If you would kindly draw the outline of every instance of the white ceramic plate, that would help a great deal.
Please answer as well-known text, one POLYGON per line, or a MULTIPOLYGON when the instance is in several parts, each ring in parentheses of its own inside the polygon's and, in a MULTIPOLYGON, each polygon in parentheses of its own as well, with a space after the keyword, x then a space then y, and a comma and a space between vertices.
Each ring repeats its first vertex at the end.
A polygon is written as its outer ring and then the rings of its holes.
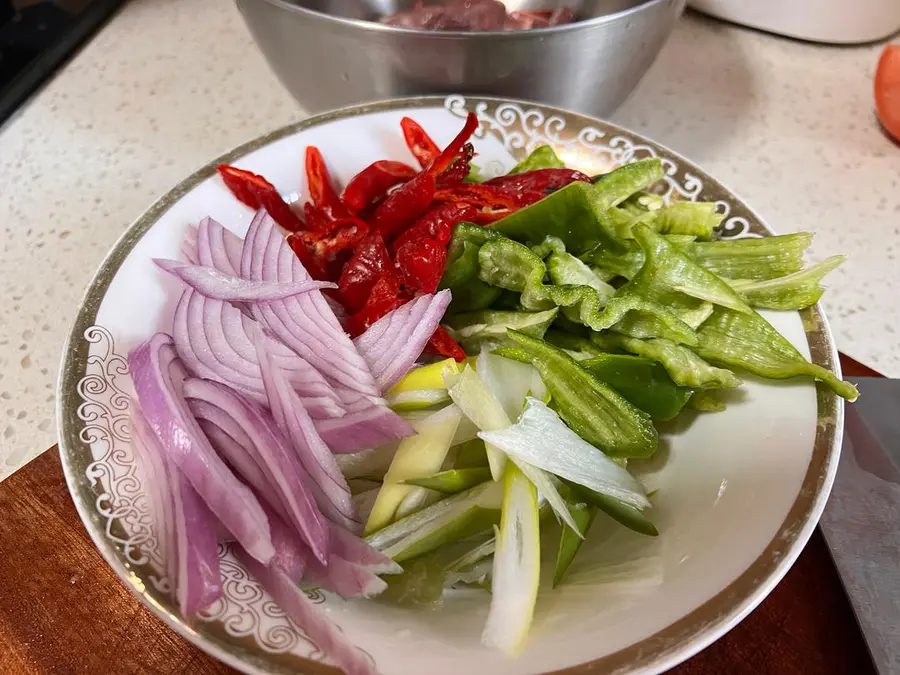
MULTIPOLYGON (((514 661, 481 646, 480 635, 490 599, 483 591, 453 592, 439 608, 414 610, 368 601, 345 602, 324 592, 311 593, 351 639, 370 655, 383 675, 531 674, 540 673, 657 673, 687 658, 729 630, 764 598, 795 560, 814 528, 830 490, 838 455, 842 408, 835 396, 805 381, 769 385, 747 378, 743 398, 722 413, 701 415, 668 430, 665 446, 645 469, 646 480, 659 489, 652 515, 662 534, 654 540, 619 529, 608 542, 593 536, 561 588, 542 590, 531 636, 524 654, 514 661)), ((176 630, 206 651, 245 672, 333 673, 323 654, 290 623, 223 545, 224 597, 200 618, 187 622, 168 599, 166 581, 154 572, 155 546, 140 482, 131 460, 125 395, 131 390, 124 356, 132 345, 169 326, 178 283, 155 270, 152 257, 177 257, 185 228, 208 214, 242 235, 253 215, 230 195, 215 174, 215 165, 225 161, 264 175, 286 194, 305 193, 302 156, 307 145, 318 145, 337 178, 344 181, 373 160, 388 158, 411 161, 398 126, 404 114, 415 117, 441 145, 456 135, 467 108, 477 112, 482 122, 477 144, 477 163, 489 173, 500 173, 538 143, 551 143, 566 163, 593 175, 638 158, 658 155, 666 164, 665 198, 717 201, 726 215, 723 237, 763 236, 768 232, 755 213, 719 183, 671 151, 618 127, 579 115, 529 104, 452 97, 407 99, 356 107, 311 118, 246 144, 187 178, 131 226, 106 259, 88 290, 63 356, 59 393, 60 450, 69 487, 84 523, 106 560, 147 605, 176 630)), ((806 355, 826 367, 837 369, 836 353, 821 311, 816 307, 800 313, 768 313, 767 318, 806 355)))

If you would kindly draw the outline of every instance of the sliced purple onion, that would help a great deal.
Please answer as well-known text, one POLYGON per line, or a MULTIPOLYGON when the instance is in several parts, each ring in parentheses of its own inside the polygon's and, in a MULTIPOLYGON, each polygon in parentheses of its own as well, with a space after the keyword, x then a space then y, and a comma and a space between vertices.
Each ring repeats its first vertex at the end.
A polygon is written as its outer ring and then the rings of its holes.
MULTIPOLYGON (((344 599, 363 597, 372 597, 382 592, 387 584, 376 576, 377 572, 373 566, 364 566, 342 557, 332 550, 326 565, 314 558, 308 549, 288 526, 274 512, 269 512, 269 522, 276 551, 276 555, 270 565, 277 567, 287 574, 292 581, 299 583, 303 580, 337 593, 344 599)), ((330 532, 332 541, 340 539, 339 548, 358 557, 372 558, 372 554, 363 551, 352 543, 353 535, 333 525, 330 532)), ((369 546, 357 538, 358 542, 364 547, 369 546)), ((400 568, 388 558, 393 568, 400 568)), ((380 556, 384 555, 376 552, 380 556)))
POLYGON ((157 531, 160 555, 166 563, 166 572, 182 615, 189 616, 207 608, 221 596, 222 590, 217 544, 217 520, 200 496, 169 458, 141 412, 132 405, 132 428, 133 446, 138 463, 144 470, 145 483, 157 531))
MULTIPOLYGON (((341 327, 320 290, 301 295, 252 306, 253 316, 284 344, 309 362, 314 363, 323 376, 337 389, 341 387, 378 397, 380 393, 367 365, 341 327)), ((249 280, 284 283, 307 281, 311 278, 266 212, 260 209, 252 221, 246 237, 241 262, 240 276, 249 280)))
POLYGON ((157 544, 157 551, 165 566, 160 572, 166 575, 174 584, 177 572, 176 557, 175 530, 172 497, 172 488, 167 469, 165 456, 157 438, 141 412, 137 401, 131 400, 130 405, 130 417, 131 445, 137 468, 143 479, 143 483, 150 513, 150 519, 157 544))
POLYGON ((298 584, 302 581, 308 562, 311 558, 309 549, 303 545, 297 533, 287 525, 285 520, 281 518, 264 503, 268 518, 276 553, 269 565, 278 568, 285 572, 292 581, 298 584))
POLYGON ((370 405, 369 407, 358 412, 348 413, 341 418, 321 419, 315 421, 316 430, 333 453, 340 454, 354 453, 366 449, 373 448, 401 438, 414 435, 415 431, 404 419, 384 405, 370 405))
POLYGON ((402 572, 402 568, 388 556, 372 547, 362 539, 352 533, 332 526, 331 535, 331 551, 333 555, 360 566, 375 574, 397 574, 402 572))
POLYGON ((154 264, 177 277, 203 295, 209 298, 234 302, 264 302, 282 299, 316 290, 337 287, 332 283, 312 280, 288 283, 249 281, 239 277, 226 275, 212 267, 190 264, 175 260, 154 258, 154 264))
POLYGON ((357 598, 370 598, 378 595, 384 591, 387 586, 386 582, 370 570, 345 560, 332 554, 326 566, 316 560, 309 559, 304 575, 304 579, 325 589, 336 593, 346 600, 357 598))
POLYGON ((213 268, 229 276, 239 277, 241 252, 243 247, 243 240, 211 218, 207 217, 200 221, 197 230, 197 247, 198 255, 196 260, 197 264, 213 268))
POLYGON ((350 643, 337 626, 332 622, 313 604, 302 590, 292 580, 289 575, 276 566, 265 567, 241 550, 237 550, 237 557, 263 586, 286 615, 302 629, 313 643, 333 661, 347 675, 377 675, 377 671, 363 653, 350 643))
POLYGON ((419 356, 440 322, 451 300, 451 290, 443 290, 434 295, 423 295, 390 312, 370 326, 368 330, 354 340, 354 344, 367 363, 381 392, 386 392, 406 374, 419 356))
POLYGON ((250 554, 262 562, 268 562, 274 554, 266 516, 258 500, 218 456, 189 410, 183 394, 183 384, 187 374, 176 353, 172 337, 163 333, 157 333, 146 342, 132 349, 128 356, 128 363, 142 412, 165 452, 167 458, 173 462, 198 493, 209 508, 250 554))
MULTIPOLYGON (((176 307, 173 332, 178 353, 191 373, 196 377, 213 380, 230 386, 249 398, 264 405, 268 404, 256 351, 248 332, 258 327, 254 321, 226 302, 205 297, 191 289, 186 289, 176 307)), ((311 415, 320 418, 338 417, 346 412, 344 406, 330 385, 315 368, 275 339, 264 335, 263 340, 277 368, 283 372, 311 415)))
POLYGON ((199 417, 216 426, 236 442, 233 446, 226 441, 226 453, 234 453, 237 447, 243 448, 244 454, 263 474, 262 485, 257 473, 251 470, 245 478, 265 500, 274 506, 281 505, 279 510, 295 528, 317 559, 323 563, 328 561, 329 527, 310 493, 309 477, 296 455, 268 412, 222 384, 206 380, 190 379, 184 382, 184 392, 192 411, 199 417), (229 433, 229 428, 237 426, 238 431, 229 433))
POLYGON ((194 264, 198 264, 199 259, 198 242, 199 236, 198 227, 193 225, 189 225, 186 231, 181 245, 180 252, 182 258, 189 263, 194 264))
POLYGON ((274 366, 263 342, 261 330, 256 332, 255 343, 271 411, 276 423, 292 442, 299 459, 308 474, 319 507, 326 516, 344 528, 357 532, 360 528, 350 497, 349 487, 333 455, 316 430, 313 422, 296 393, 291 387, 281 371, 274 366))

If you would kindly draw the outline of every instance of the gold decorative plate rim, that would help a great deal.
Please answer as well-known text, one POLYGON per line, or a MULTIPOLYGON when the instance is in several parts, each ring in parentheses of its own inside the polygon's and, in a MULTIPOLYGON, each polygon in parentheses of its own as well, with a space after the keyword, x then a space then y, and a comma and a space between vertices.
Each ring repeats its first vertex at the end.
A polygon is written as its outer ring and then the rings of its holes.
MULTIPOLYGON (((489 97, 423 96, 394 99, 345 107, 278 128, 240 145, 197 170, 164 195, 126 229, 104 259, 85 292, 62 352, 57 389, 57 420, 60 456, 67 486, 80 517, 100 554, 140 600, 172 629, 208 653, 241 671, 253 673, 279 673, 340 674, 336 668, 310 659, 263 653, 248 642, 210 631, 199 632, 154 599, 114 542, 104 536, 104 524, 95 508, 96 493, 84 476, 91 452, 79 435, 83 423, 75 413, 79 405, 77 383, 87 364, 89 345, 83 335, 94 324, 98 309, 121 264, 144 234, 182 197, 216 171, 216 165, 232 162, 269 144, 303 130, 336 121, 392 110, 446 107, 451 101, 464 102, 470 110, 480 104, 497 107, 507 105, 526 107, 576 123, 580 129, 590 126, 634 139, 664 157, 673 159, 687 172, 732 198, 742 215, 755 222, 768 234, 773 233, 762 218, 736 193, 689 160, 661 144, 615 124, 583 114, 533 102, 489 97)), ((746 570, 715 596, 653 635, 606 656, 544 675, 586 675, 590 673, 662 672, 690 658, 730 630, 763 600, 792 566, 809 539, 824 509, 837 469, 843 425, 843 401, 822 386, 817 386, 817 424, 812 456, 796 499, 771 542, 746 570)), ((812 361, 841 375, 837 350, 820 305, 801 311, 812 361)))

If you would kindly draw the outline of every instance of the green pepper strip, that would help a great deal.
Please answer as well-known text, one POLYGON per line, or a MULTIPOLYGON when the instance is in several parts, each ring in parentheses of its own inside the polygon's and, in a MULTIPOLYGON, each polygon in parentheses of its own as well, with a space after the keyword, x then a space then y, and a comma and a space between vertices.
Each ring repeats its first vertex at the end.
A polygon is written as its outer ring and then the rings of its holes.
POLYGON ((456 469, 436 473, 426 477, 415 479, 408 479, 403 483, 437 491, 446 494, 454 494, 483 483, 491 478, 490 469, 485 467, 476 468, 456 469))
POLYGON ((585 440, 614 457, 649 457, 655 452, 658 442, 657 432, 649 415, 635 407, 619 394, 598 380, 563 351, 541 340, 510 330, 508 335, 530 358, 552 397, 555 408, 568 426, 585 440))
POLYGON ((712 366, 688 348, 664 339, 642 340, 615 333, 603 333, 591 335, 591 341, 601 349, 609 350, 620 349, 655 360, 661 364, 675 383, 680 386, 694 388, 728 388, 740 386, 742 380, 729 370, 712 366))
POLYGON ((719 307, 698 331, 700 341, 696 352, 703 358, 732 367, 740 368, 759 376, 772 379, 784 379, 802 376, 812 377, 823 382, 836 394, 852 402, 858 397, 858 391, 851 383, 840 380, 833 372, 807 361, 792 344, 756 312, 746 314, 719 307))
MULTIPOLYGON (((553 580, 553 587, 559 585, 574 559, 584 540, 569 526, 563 522, 553 580)), ((583 536, 586 537, 595 519, 598 509, 597 507, 581 502, 567 502, 568 510, 583 536)))
POLYGON ((482 344, 489 343, 500 345, 509 343, 506 334, 507 328, 512 328, 535 337, 542 337, 559 312, 557 307, 541 312, 524 312, 489 310, 463 313, 447 317, 443 322, 453 338, 460 344, 467 353, 477 352, 482 344))
POLYGON ((587 338, 574 335, 568 332, 551 328, 544 334, 543 339, 547 342, 565 351, 576 360, 579 361, 605 353, 603 349, 587 338))
POLYGON ((712 312, 712 304, 722 305, 738 311, 748 312, 752 311, 729 285, 692 261, 662 236, 657 234, 645 225, 637 225, 632 232, 643 253, 644 261, 639 271, 609 299, 602 315, 595 317, 590 327, 597 331, 610 328, 636 338, 666 338, 678 343, 694 345, 697 339, 693 329, 700 325, 712 312))
POLYGON ((541 145, 535 149, 524 159, 517 164, 509 171, 508 175, 514 175, 542 169, 565 168, 565 164, 557 155, 551 146, 547 145, 541 145))
POLYGON ((678 415, 691 398, 694 390, 676 385, 663 367, 652 359, 628 355, 604 354, 580 362, 580 366, 619 393, 635 406, 649 414, 655 419, 663 421, 672 419, 678 415))
POLYGON ((636 532, 649 536, 658 536, 659 532, 655 526, 639 509, 615 499, 575 484, 566 482, 579 498, 591 505, 596 507, 624 526, 636 532))
POLYGON ((548 235, 561 239, 570 252, 581 253, 602 242, 610 249, 621 250, 622 246, 616 236, 614 225, 607 215, 607 211, 636 192, 661 179, 663 175, 661 162, 654 158, 626 165, 606 175, 594 185, 581 182, 572 183, 535 203, 517 211, 491 225, 493 229, 513 239, 528 243, 540 243, 548 235))
MULTIPOLYGON (((679 248, 698 264, 722 278, 732 279, 763 280, 773 279, 803 270, 803 254, 813 238, 809 232, 768 237, 726 240, 707 242, 694 242, 669 234, 665 239, 679 248)), ((582 260, 630 279, 640 270, 644 259, 643 252, 636 242, 626 242, 626 250, 609 250, 599 245, 581 256, 582 260)))
POLYGON ((503 291, 478 280, 478 251, 485 242, 500 235, 479 226, 468 223, 458 223, 454 228, 448 248, 448 258, 439 288, 451 290, 453 297, 448 311, 455 312, 477 310, 489 307, 503 291))
POLYGON ((744 280, 736 280, 728 282, 748 304, 754 307, 778 310, 798 310, 816 304, 824 292, 820 282, 824 276, 844 262, 845 257, 838 255, 827 259, 804 270, 773 279, 760 281, 744 280))
POLYGON ((544 285, 543 280, 547 270, 543 260, 525 245, 505 238, 487 241, 480 249, 478 254, 480 279, 489 285, 521 293, 521 303, 528 310, 543 310, 556 306, 570 309, 567 319, 577 318, 580 322, 596 331, 607 329, 624 319, 630 310, 652 315, 631 327, 641 335, 671 335, 680 341, 696 343, 694 330, 671 311, 636 294, 616 295, 610 301, 616 300, 612 311, 602 312, 607 300, 593 287, 581 285, 544 285))

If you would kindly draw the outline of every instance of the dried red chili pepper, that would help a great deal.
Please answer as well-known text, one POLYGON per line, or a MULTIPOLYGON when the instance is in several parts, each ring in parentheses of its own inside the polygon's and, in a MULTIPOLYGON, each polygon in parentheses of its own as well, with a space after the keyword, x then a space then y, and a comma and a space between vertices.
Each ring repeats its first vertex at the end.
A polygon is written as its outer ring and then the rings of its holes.
POLYGON ((432 201, 436 187, 434 176, 426 171, 424 171, 392 193, 376 208, 370 220, 373 231, 380 233, 385 240, 389 240, 413 223, 424 214, 432 201))
POLYGON ((396 265, 404 288, 411 292, 434 293, 437 289, 446 266, 447 254, 446 247, 433 239, 421 238, 407 242, 396 251, 395 258, 396 265))
POLYGON ((428 165, 424 170, 400 188, 392 193, 377 207, 370 220, 373 230, 380 233, 388 241, 422 216, 432 201, 436 190, 436 178, 449 167, 478 126, 477 117, 471 112, 467 117, 463 128, 450 144, 436 157, 428 165))
POLYGON ((320 280, 336 281, 353 248, 369 234, 369 225, 357 217, 348 217, 330 222, 330 229, 327 233, 306 231, 295 233, 288 238, 289 243, 304 265, 315 279, 320 280))
POLYGON ((306 202, 303 206, 303 210, 306 226, 305 230, 311 233, 323 235, 328 233, 332 228, 332 224, 324 213, 310 202, 306 202))
POLYGON ((409 117, 404 117, 401 121, 401 127, 407 146, 419 163, 422 168, 426 168, 441 152, 439 146, 433 141, 419 124, 409 117))
POLYGON ((462 152, 463 148, 470 138, 478 128, 478 121, 477 116, 473 113, 469 113, 462 129, 446 148, 426 167, 425 171, 436 176, 445 171, 462 152))
POLYGON ((349 206, 359 211, 370 207, 386 194, 389 189, 403 182, 410 180, 417 174, 417 170, 401 162, 386 160, 381 160, 373 163, 354 176, 345 188, 341 197, 342 201, 349 206))
POLYGON ((347 217, 336 220, 331 223, 331 228, 327 235, 319 237, 312 237, 315 250, 321 256, 333 256, 340 252, 353 248, 370 233, 370 227, 366 222, 356 217, 347 217))
POLYGON ((514 193, 520 196, 523 205, 533 203, 543 197, 574 182, 580 181, 590 183, 592 178, 579 171, 568 169, 548 168, 550 169, 539 169, 519 174, 497 177, 486 181, 484 185, 495 186, 514 193))
POLYGON ((225 184, 235 197, 251 208, 255 209, 264 208, 281 227, 290 232, 295 232, 304 229, 304 223, 300 218, 283 199, 275 187, 263 177, 248 171, 229 165, 219 165, 217 169, 225 184))
MULTIPOLYGON (((374 286, 383 275, 396 275, 396 270, 381 236, 377 234, 372 234, 363 239, 356 247, 352 256, 343 269, 338 284, 340 301, 351 314, 361 311, 366 304, 374 286)), ((399 280, 396 285, 399 289, 399 280)))
POLYGON ((434 197, 434 201, 440 203, 463 204, 472 206, 476 211, 468 216, 470 221, 478 224, 485 225, 496 221, 541 198, 543 193, 533 199, 529 198, 535 193, 517 194, 500 187, 483 184, 461 184, 454 187, 437 190, 434 197))
POLYGON ((471 221, 478 216, 478 210, 471 205, 458 203, 446 203, 431 207, 417 222, 399 235, 392 245, 394 251, 409 241, 422 238, 430 238, 445 246, 449 243, 452 233, 453 226, 460 222, 471 221))
POLYGON ((399 294, 399 283, 395 275, 384 275, 377 281, 372 289, 369 299, 363 309, 347 318, 344 323, 344 327, 351 336, 355 337, 365 332, 371 325, 391 311, 405 304, 409 298, 399 294))
POLYGON ((331 274, 326 260, 318 256, 311 243, 304 237, 302 233, 292 233, 287 236, 286 240, 293 251, 313 279, 321 281, 331 281, 331 274))
POLYGON ((466 143, 463 147, 461 153, 445 171, 438 177, 437 182, 440 187, 448 187, 462 183, 465 178, 469 173, 470 169, 470 163, 475 154, 474 146, 470 143, 466 143))
POLYGON ((348 217, 352 214, 341 201, 331 182, 328 170, 320 151, 314 146, 308 146, 306 150, 305 164, 309 191, 311 200, 314 206, 324 213, 329 220, 348 217))
POLYGON ((448 188, 443 188, 436 191, 434 197, 434 202, 449 203, 461 203, 479 207, 500 207, 510 209, 517 209, 524 205, 523 199, 520 195, 497 186, 483 184, 467 183, 448 188))
POLYGON ((447 357, 454 358, 457 362, 461 362, 466 359, 466 355, 462 348, 454 341, 442 326, 439 326, 432 335, 424 350, 425 354, 435 354, 447 357))

